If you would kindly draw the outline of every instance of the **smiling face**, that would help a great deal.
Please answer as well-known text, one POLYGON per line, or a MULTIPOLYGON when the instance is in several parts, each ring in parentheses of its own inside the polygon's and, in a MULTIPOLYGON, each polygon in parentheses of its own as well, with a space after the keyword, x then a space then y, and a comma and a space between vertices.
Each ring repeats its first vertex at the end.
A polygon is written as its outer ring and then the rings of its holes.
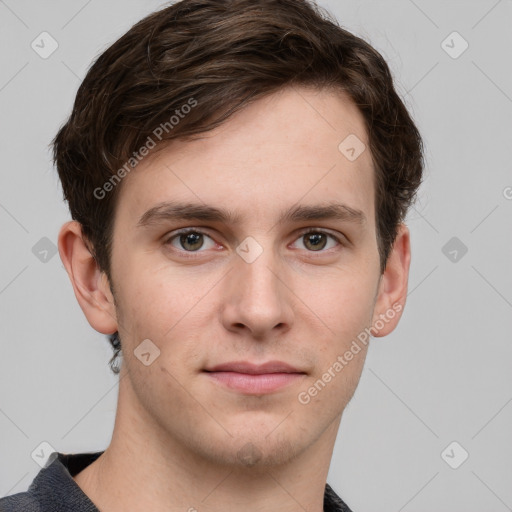
MULTIPOLYGON (((200 457, 223 464, 276 464, 286 462, 326 436, 333 442, 341 414, 357 387, 366 354, 366 345, 306 404, 298 396, 316 383, 350 347, 359 334, 385 311, 386 300, 378 301, 380 276, 375 224, 373 166, 368 148, 352 162, 337 146, 352 133, 368 146, 364 123, 356 107, 341 94, 303 88, 282 90, 250 105, 218 128, 191 142, 174 142, 142 161, 123 181, 113 230, 112 277, 115 292, 117 324, 123 346, 122 376, 127 377, 118 399, 123 410, 134 410, 150 432, 158 431, 162 443, 178 444, 200 457), (297 373, 260 377, 205 371, 230 362, 245 362, 255 365, 278 361, 290 365, 297 373), (188 227, 190 234, 178 231, 188 227)), ((386 328, 388 333, 398 321, 397 316, 386 328)))

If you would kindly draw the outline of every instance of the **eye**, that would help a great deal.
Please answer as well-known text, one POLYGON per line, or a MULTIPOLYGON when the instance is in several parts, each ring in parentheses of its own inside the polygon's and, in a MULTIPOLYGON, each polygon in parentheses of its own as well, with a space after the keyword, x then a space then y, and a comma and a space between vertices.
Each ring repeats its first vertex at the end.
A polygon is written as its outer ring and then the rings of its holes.
POLYGON ((198 249, 205 248, 204 237, 210 238, 211 243, 210 247, 206 246, 206 249, 214 247, 216 244, 207 234, 199 230, 192 228, 191 228, 178 231, 165 242, 166 245, 170 245, 180 250, 184 250, 186 252, 202 252, 198 249), (173 242, 176 241, 179 246, 178 248, 173 242))
MULTIPOLYGON (((342 245, 340 239, 334 235, 328 232, 320 230, 311 230, 304 232, 302 232, 297 240, 304 240, 305 243, 303 245, 305 249, 311 252, 323 252, 328 243, 327 238, 329 237, 335 241, 334 247, 338 245, 342 245)), ((327 249, 333 248, 332 246, 327 249)))
MULTIPOLYGON (((193 228, 185 228, 177 231, 165 241, 165 245, 170 245, 178 251, 190 253, 199 252, 204 252, 199 249, 210 249, 216 247, 216 243, 211 237, 201 230, 193 228), (210 242, 205 244, 205 236, 210 242)), ((331 233, 322 230, 310 229, 299 234, 298 240, 304 240, 303 248, 309 252, 324 252, 328 249, 341 245, 343 245, 339 238, 331 233), (329 237, 334 243, 331 247, 327 247, 329 237)))

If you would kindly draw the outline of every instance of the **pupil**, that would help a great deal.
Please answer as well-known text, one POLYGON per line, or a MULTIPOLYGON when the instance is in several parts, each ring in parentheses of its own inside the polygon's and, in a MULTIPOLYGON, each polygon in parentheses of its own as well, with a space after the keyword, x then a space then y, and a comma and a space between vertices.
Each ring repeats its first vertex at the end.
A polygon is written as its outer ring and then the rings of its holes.
POLYGON ((182 234, 181 239, 182 244, 186 249, 186 245, 188 244, 193 246, 196 245, 196 247, 192 247, 192 249, 196 249, 201 247, 202 244, 197 244, 200 239, 201 235, 197 233, 187 233, 183 235, 182 234))
POLYGON ((315 233, 313 234, 307 235, 307 239, 309 243, 310 243, 315 247, 319 247, 317 246, 321 245, 320 249, 324 247, 325 245, 325 238, 323 241, 323 245, 322 242, 321 237, 325 236, 321 233, 315 233))

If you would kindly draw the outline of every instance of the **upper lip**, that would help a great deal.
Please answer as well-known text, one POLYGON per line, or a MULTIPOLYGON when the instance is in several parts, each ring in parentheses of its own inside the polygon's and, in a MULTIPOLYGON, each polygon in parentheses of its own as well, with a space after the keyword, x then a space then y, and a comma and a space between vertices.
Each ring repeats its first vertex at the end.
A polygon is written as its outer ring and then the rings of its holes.
POLYGON ((305 373, 282 361, 269 361, 262 364, 258 364, 242 361, 234 361, 230 362, 224 363, 205 369, 205 371, 212 372, 234 372, 248 374, 256 374, 283 373, 305 373))

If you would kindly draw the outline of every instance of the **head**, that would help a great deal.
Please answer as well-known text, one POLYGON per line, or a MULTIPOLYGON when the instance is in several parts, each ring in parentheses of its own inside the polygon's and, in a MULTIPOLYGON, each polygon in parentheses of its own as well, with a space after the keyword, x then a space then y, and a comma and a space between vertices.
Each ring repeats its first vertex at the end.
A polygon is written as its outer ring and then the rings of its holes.
POLYGON ((229 446, 219 440, 229 432, 243 447, 277 424, 284 405, 297 410, 297 424, 288 437, 277 432, 273 440, 252 444, 259 458, 266 450, 282 460, 322 433, 341 413, 357 387, 368 342, 351 349, 362 332, 383 337, 395 328, 404 305, 410 256, 408 231, 403 222, 421 181, 423 165, 422 142, 417 129, 396 91, 387 65, 379 53, 366 42, 338 26, 328 14, 306 0, 183 0, 143 19, 96 59, 80 86, 71 115, 54 139, 54 158, 73 220, 62 228, 58 244, 78 300, 92 328, 111 337, 116 356, 123 349, 123 367, 146 414, 186 444, 207 449, 192 433, 199 417, 218 438, 219 453, 229 459, 229 446), (277 359, 288 362, 302 371, 302 381, 278 392, 259 396, 234 393, 211 382, 205 370, 226 361, 245 360, 262 362, 277 359), (219 404, 217 421, 212 421, 190 396, 219 404), (144 339, 155 358, 151 364, 143 365, 135 353, 144 339), (350 350, 356 355, 340 370, 332 369, 338 357, 350 350), (307 405, 297 395, 321 380, 325 386, 307 394, 307 405), (166 213, 181 213, 181 219, 164 214, 164 202, 173 203, 166 213), (173 410, 185 411, 177 424, 173 418, 173 410), (191 234, 175 233, 180 228, 197 228, 191 234), (248 414, 254 428, 246 429, 248 414), (172 408, 164 400, 172 395, 172 408))

